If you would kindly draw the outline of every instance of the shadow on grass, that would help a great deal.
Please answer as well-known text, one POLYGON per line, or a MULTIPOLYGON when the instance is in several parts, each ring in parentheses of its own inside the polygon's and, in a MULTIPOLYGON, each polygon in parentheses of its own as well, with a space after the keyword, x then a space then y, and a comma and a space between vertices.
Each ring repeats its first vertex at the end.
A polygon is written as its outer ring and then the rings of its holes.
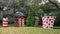
MULTIPOLYGON (((52 29, 60 29, 60 26, 56 26, 52 29)), ((13 24, 9 24, 8 27, 14 27, 14 25, 13 24)), ((38 26, 38 28, 42 28, 42 26, 38 26)), ((2 27, 1 23, 0 26, 1 27, 2 27)))
POLYGON ((60 26, 55 26, 54 29, 60 29, 60 26))

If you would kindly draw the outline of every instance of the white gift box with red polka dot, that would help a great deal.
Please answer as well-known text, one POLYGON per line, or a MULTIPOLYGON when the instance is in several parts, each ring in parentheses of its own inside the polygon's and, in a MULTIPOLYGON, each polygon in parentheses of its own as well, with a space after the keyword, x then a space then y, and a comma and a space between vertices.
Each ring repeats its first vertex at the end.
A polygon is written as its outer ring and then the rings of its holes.
POLYGON ((53 28, 54 22, 56 18, 56 16, 43 16, 42 19, 42 23, 43 21, 42 26, 44 28, 48 28, 49 29, 53 28))

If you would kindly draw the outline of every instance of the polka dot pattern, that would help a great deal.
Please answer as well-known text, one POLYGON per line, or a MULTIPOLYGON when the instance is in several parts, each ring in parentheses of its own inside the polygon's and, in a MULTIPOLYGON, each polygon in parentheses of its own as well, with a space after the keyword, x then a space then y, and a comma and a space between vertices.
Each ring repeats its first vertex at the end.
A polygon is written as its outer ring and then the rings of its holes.
POLYGON ((56 18, 56 16, 43 16, 42 19, 42 23, 43 21, 42 26, 44 28, 48 28, 49 29, 53 28, 54 22, 56 18))

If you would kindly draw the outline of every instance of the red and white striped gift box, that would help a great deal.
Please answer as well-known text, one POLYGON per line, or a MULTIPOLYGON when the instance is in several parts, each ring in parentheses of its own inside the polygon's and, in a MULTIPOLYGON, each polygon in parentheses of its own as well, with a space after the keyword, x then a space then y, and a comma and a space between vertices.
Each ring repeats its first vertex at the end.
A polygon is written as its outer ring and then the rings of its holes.
POLYGON ((3 18, 2 23, 3 28, 4 27, 8 27, 8 18, 3 18))

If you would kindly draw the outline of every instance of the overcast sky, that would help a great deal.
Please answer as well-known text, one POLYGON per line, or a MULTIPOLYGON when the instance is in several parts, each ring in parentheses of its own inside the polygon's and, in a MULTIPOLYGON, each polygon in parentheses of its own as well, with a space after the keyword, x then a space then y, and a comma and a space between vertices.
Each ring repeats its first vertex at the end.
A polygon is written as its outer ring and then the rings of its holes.
POLYGON ((60 3, 60 0, 57 1, 60 3))

